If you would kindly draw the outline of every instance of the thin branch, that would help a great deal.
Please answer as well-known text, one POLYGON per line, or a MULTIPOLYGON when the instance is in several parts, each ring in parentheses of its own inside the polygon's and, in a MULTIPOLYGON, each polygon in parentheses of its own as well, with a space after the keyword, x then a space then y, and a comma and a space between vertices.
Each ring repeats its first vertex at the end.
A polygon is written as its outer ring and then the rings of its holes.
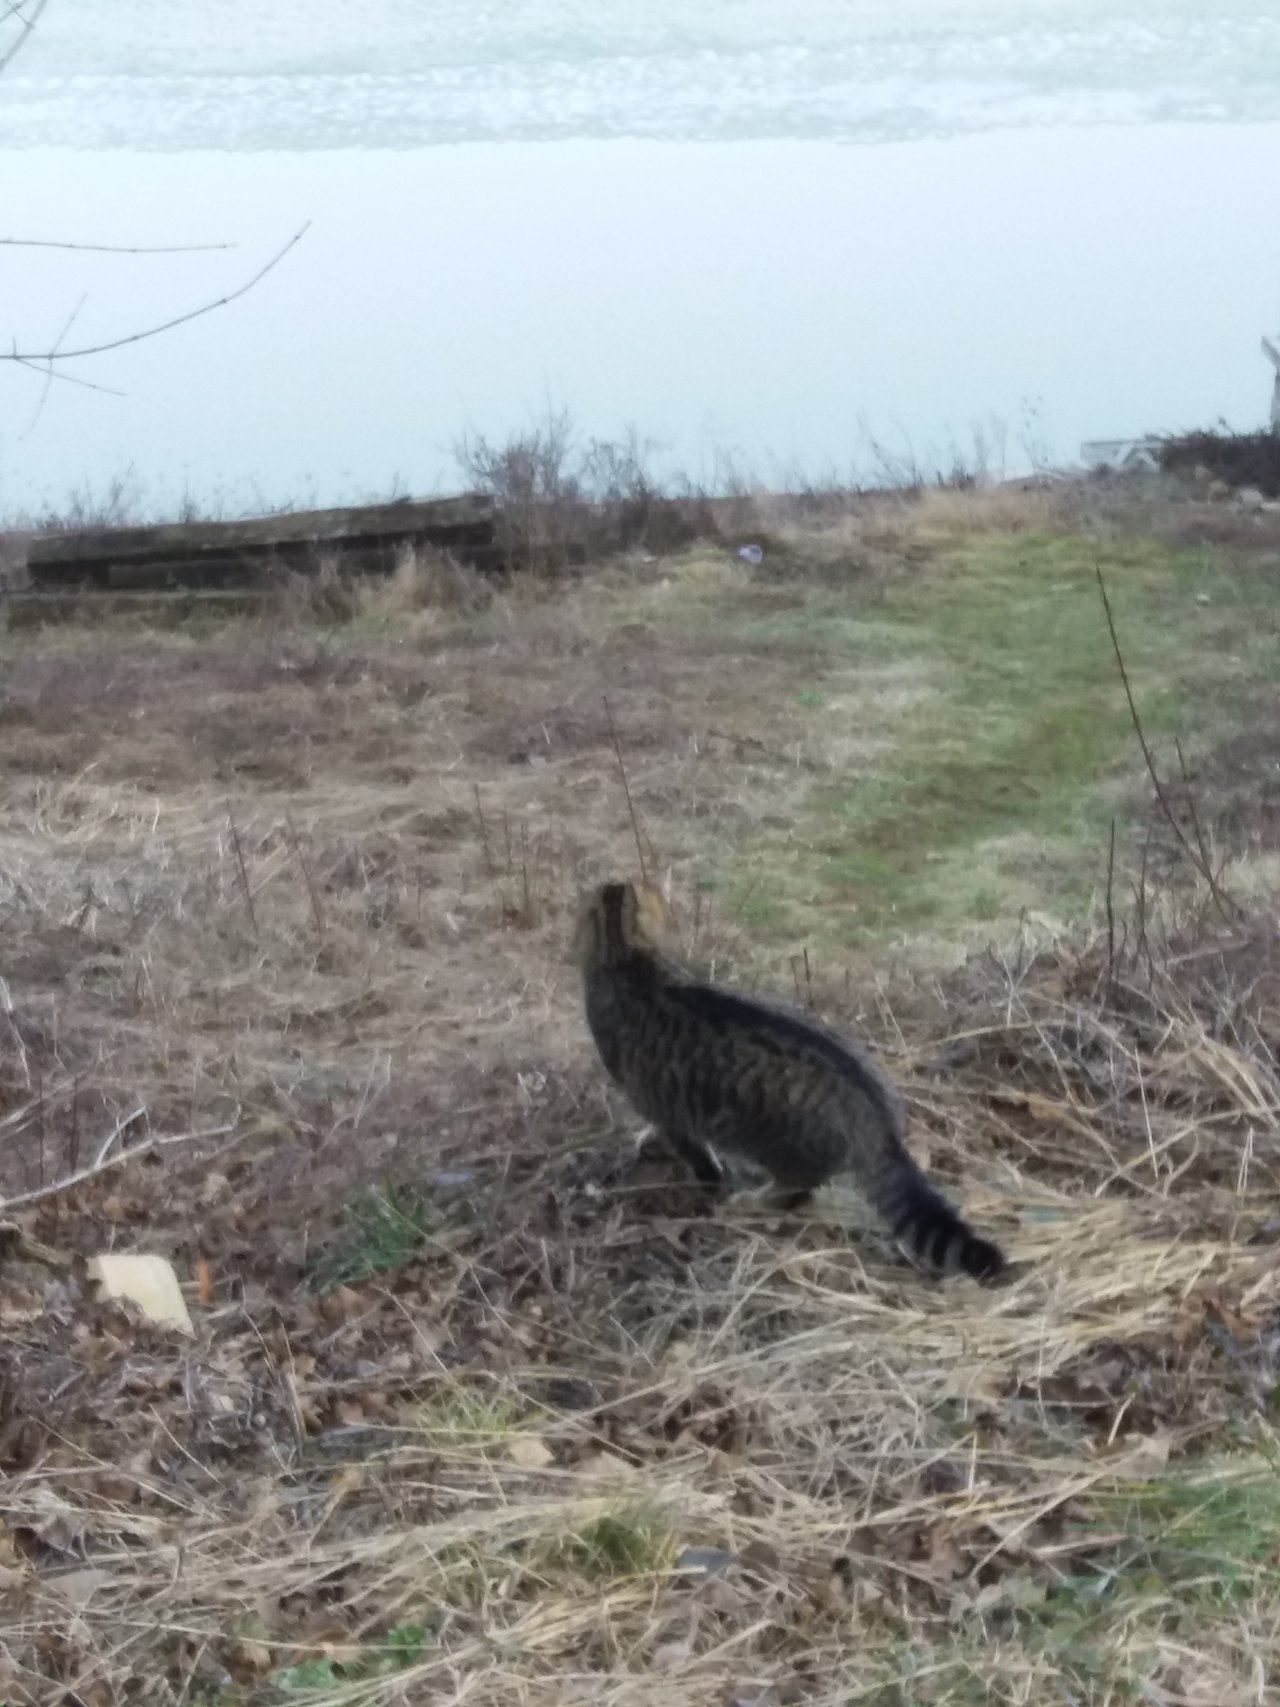
POLYGON ((229 250, 239 246, 229 242, 156 246, 134 246, 8 237, 1 237, 0 247, 22 247, 133 255, 156 254, 199 253, 229 250))
POLYGON ((1192 782, 1180 738, 1175 736, 1174 744, 1197 847, 1204 865, 1208 869, 1213 869, 1213 862, 1196 803, 1192 782))
POLYGON ((1116 822, 1113 815, 1110 824, 1105 900, 1108 948, 1107 970, 1108 986, 1115 983, 1115 925, 1114 892, 1116 835, 1116 822))
POLYGON ((286 824, 293 850, 302 870, 318 938, 323 941, 325 934, 325 923, 320 898, 311 868, 301 844, 291 816, 286 813, 286 824))
POLYGON ((101 1143, 90 1171, 96 1171, 102 1167, 115 1143, 129 1127, 146 1115, 146 1104, 140 1104, 117 1121, 101 1143))
POLYGON ((8 49, 0 55, 0 75, 4 72, 17 54, 29 39, 39 18, 49 0, 35 0, 34 6, 30 13, 24 13, 16 3, 6 0, 8 18, 18 19, 19 31, 16 39, 8 49))
POLYGON ((1113 651, 1128 706, 1130 717, 1161 812, 1181 847, 1193 866, 1204 879, 1216 904, 1226 918, 1238 918, 1241 910, 1223 891, 1210 864, 1206 862, 1181 827, 1161 781, 1136 703, 1120 644, 1113 613, 1100 562, 1095 562, 1095 572, 1102 600, 1113 651))
POLYGON ((93 345, 67 351, 23 352, 0 352, 0 361, 24 363, 74 360, 121 348, 158 335, 226 306, 244 296, 278 265, 303 237, 311 225, 308 220, 260 270, 234 291, 195 309, 138 332, 93 345))
POLYGON ((604 705, 627 804, 636 845, 641 876, 644 883, 648 881, 638 821, 630 789, 620 744, 607 696, 604 696, 604 705))
MULTIPOLYGON (((33 432, 39 421, 45 407, 55 374, 52 360, 45 365, 44 382, 38 402, 29 425, 21 437, 25 439, 33 432)), ((65 323, 54 345, 55 352, 59 349, 67 337, 87 298, 82 296, 65 323)))
POLYGON ((1137 951, 1143 954, 1146 960, 1149 976, 1154 976, 1154 965, 1147 935, 1148 905, 1148 871, 1152 834, 1151 822, 1149 818, 1143 846, 1138 878, 1135 887, 1135 895, 1137 938, 1137 951))
POLYGON ((243 845, 229 799, 226 804, 235 858, 235 864, 239 885, 247 914, 255 939, 259 934, 256 913, 243 845))
POLYGON ((491 880, 496 876, 496 870, 491 851, 488 828, 483 811, 480 792, 478 784, 473 784, 473 789, 482 847, 487 875, 491 880))
POLYGON ((29 359, 19 360, 16 365, 41 375, 41 377, 114 396, 126 396, 122 389, 87 380, 79 376, 62 373, 47 367, 42 361, 29 359))
POLYGON ((236 1121, 216 1127, 153 1138, 139 1142, 48 1185, 15 1195, 0 1202, 0 1210, 7 1212, 12 1209, 47 1199, 85 1183, 116 1168, 126 1162, 164 1148, 223 1136, 235 1130, 236 1121))

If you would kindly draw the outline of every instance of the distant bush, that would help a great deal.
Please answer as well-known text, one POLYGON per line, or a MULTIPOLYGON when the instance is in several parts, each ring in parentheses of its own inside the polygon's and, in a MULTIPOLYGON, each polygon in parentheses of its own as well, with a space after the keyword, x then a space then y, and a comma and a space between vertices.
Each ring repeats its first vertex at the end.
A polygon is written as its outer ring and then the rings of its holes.
POLYGON ((555 573, 584 562, 634 549, 665 553, 719 533, 712 501, 708 493, 688 485, 675 492, 663 489, 650 469, 648 448, 633 434, 619 440, 579 439, 565 412, 550 412, 543 422, 500 443, 480 435, 465 437, 456 444, 454 455, 470 486, 494 497, 499 509, 497 540, 508 570, 532 569, 555 573))
POLYGON ((1200 469, 1234 488, 1254 488, 1271 498, 1280 497, 1280 434, 1265 430, 1251 433, 1233 433, 1217 429, 1187 433, 1162 439, 1157 453, 1160 467, 1169 472, 1190 473, 1200 469))

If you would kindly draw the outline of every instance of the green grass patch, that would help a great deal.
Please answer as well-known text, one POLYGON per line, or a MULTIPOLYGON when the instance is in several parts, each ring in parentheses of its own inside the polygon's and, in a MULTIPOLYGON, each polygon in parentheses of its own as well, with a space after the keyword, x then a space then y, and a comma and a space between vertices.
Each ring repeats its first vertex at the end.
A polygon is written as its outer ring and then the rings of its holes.
POLYGON ((312 1263, 311 1284, 321 1293, 355 1283, 374 1274, 400 1269, 413 1259, 428 1236, 444 1225, 443 1213, 430 1200, 400 1187, 380 1186, 362 1190, 343 1206, 343 1233, 312 1263))
POLYGON ((501 1442, 520 1426, 522 1417, 528 1418, 530 1406, 520 1407, 510 1395, 459 1385, 440 1391, 416 1409, 413 1418, 414 1428, 438 1448, 479 1448, 501 1442))
POLYGON ((670 1568, 675 1552, 675 1538, 667 1520, 651 1508, 639 1504, 601 1515, 584 1525, 569 1541, 563 1551, 564 1558, 580 1573, 593 1578, 609 1579, 658 1574, 670 1568))
POLYGON ((304 1692, 325 1692, 355 1683, 390 1677, 411 1667, 434 1638, 435 1628, 429 1623, 405 1622, 392 1627, 384 1638, 355 1660, 339 1661, 322 1656, 311 1656, 280 1669, 271 1675, 268 1683, 284 1697, 304 1692))
POLYGON ((1280 1578, 1280 1480, 1275 1467, 1256 1458, 1243 1463, 1226 1463, 1214 1472, 1198 1468, 1094 1497, 1092 1518, 1084 1532, 1097 1534, 1100 1548, 1088 1566, 1054 1580, 1012 1579, 996 1623, 1084 1687, 1106 1687, 1115 1700, 1150 1700, 1149 1678, 1172 1645, 1203 1646, 1208 1632, 1218 1628, 1227 1651, 1233 1646, 1232 1633, 1247 1624, 1251 1608, 1273 1607, 1280 1578))
POLYGON ((1102 1522, 1114 1517, 1128 1538, 1118 1553, 1124 1583, 1152 1596, 1173 1596, 1173 1610, 1180 1612, 1234 1607, 1265 1585, 1272 1593, 1280 1584, 1280 1465, 1255 1460, 1241 1464, 1226 1463, 1213 1473, 1201 1470, 1145 1484, 1102 1505, 1102 1522))
POLYGON ((883 742, 874 770, 814 791, 787 847, 749 846, 726 874, 726 899, 745 924, 772 926, 816 921, 857 943, 901 932, 957 933, 976 922, 1011 924, 1024 907, 1048 905, 1064 920, 1088 910, 1103 881, 1110 819, 1123 782, 1140 774, 1141 763, 1097 585, 1096 567, 1105 575, 1124 656, 1146 730, 1174 772, 1173 733, 1190 749, 1241 723, 1252 695, 1273 680, 1280 623, 1280 578, 1272 567, 1134 537, 1100 546, 1084 535, 1054 534, 973 536, 953 545, 935 572, 892 586, 868 618, 849 610, 848 596, 824 589, 786 610, 743 622, 743 637, 803 639, 819 649, 814 684, 793 695, 817 726, 831 717, 833 745, 849 733, 833 720, 862 714, 883 742), (823 675, 848 672, 856 667, 910 666, 924 690, 877 707, 873 681, 858 712, 828 704, 823 675), (760 868, 777 871, 778 881, 761 884, 760 868))

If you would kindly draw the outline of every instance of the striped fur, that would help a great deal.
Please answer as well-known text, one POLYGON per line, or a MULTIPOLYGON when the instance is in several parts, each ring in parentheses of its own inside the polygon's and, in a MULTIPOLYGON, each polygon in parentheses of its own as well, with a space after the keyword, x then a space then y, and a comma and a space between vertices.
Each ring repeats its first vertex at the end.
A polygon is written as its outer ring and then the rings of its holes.
POLYGON ((987 1279, 999 1275, 1006 1261, 996 1246, 978 1236, 931 1183, 906 1151, 904 1107, 896 1089, 862 1047, 788 1007, 729 991, 698 978, 673 952, 670 918, 662 898, 649 887, 614 882, 597 887, 581 910, 575 944, 582 973, 587 1023, 609 1075, 704 1184, 714 1187, 723 1176, 719 1153, 736 1152, 768 1171, 782 1200, 795 1204, 838 1173, 850 1173, 902 1247, 925 1267, 987 1279))

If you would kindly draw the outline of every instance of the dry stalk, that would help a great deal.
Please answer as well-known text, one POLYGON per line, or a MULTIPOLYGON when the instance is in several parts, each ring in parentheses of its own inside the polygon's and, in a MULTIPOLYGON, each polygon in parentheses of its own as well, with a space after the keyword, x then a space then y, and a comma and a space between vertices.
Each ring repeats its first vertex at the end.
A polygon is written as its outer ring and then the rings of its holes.
POLYGON ((1095 570, 1113 651, 1132 723, 1161 812, 1183 851, 1207 885, 1212 899, 1225 920, 1240 918, 1241 911, 1237 903, 1223 890, 1206 851, 1192 843, 1181 826, 1164 787, 1136 703, 1120 643, 1110 600, 1100 562, 1095 562, 1095 570))
POLYGON ((319 894, 309 862, 299 840, 291 815, 286 814, 286 824, 292 847, 301 868, 306 886, 313 919, 318 939, 323 942, 325 935, 325 923, 319 894))
POLYGON ((227 816, 231 835, 239 886, 252 931, 256 939, 259 934, 257 918, 242 841, 229 799, 226 803, 227 816))
MULTIPOLYGON (((579 1000, 548 931, 511 932, 487 904, 495 877, 514 908, 536 913, 570 857, 592 861, 617 839, 608 786, 618 751, 580 737, 556 776, 507 765, 507 720, 563 692, 560 657, 535 673, 542 631, 522 641, 519 704, 461 647, 435 725, 418 709, 396 749, 397 695, 352 686, 324 701, 273 667, 251 736, 264 780, 253 823, 280 819, 263 722, 285 698, 298 742, 324 716, 333 771, 308 777, 306 855, 321 882, 327 953, 318 956, 288 836, 240 847, 264 951, 246 967, 238 916, 226 919, 224 790, 193 784, 185 741, 167 783, 85 775, 6 791, 0 867, 9 994, 0 1028, 0 1162, 31 1164, 17 1183, 66 1192, 66 1133, 108 1172, 147 1152, 107 1130, 138 1098, 169 1147, 109 1190, 27 1207, 4 1242, 0 1403, 0 1574, 8 1584, 0 1695, 122 1703, 153 1683, 174 1700, 309 1698, 374 1707, 424 1700, 460 1707, 666 1707, 698 1700, 992 1702, 1262 1699, 1280 1661, 1274 1555, 1275 1260, 1280 975, 1266 918, 1178 917, 1143 859, 1129 911, 1110 854, 1108 927, 1060 946, 975 958, 936 985, 894 981, 891 1011, 864 975, 796 957, 791 979, 891 1058, 932 1171, 1023 1267, 1003 1292, 929 1282, 902 1264, 841 1181, 807 1218, 783 1222, 745 1193, 708 1215, 659 1156, 637 1163, 583 1040, 579 1000), (31 1276, 74 1223, 175 1252, 198 1331, 189 1343, 75 1306, 75 1272, 31 1276), (411 1250, 319 1296, 301 1265, 346 1236, 347 1213, 385 1180, 424 1216, 411 1250), (1228 1503, 1226 1565, 1160 1505, 1180 1492, 1241 1499, 1258 1467, 1260 1553, 1228 1503), (552 799, 575 818, 558 844, 537 828, 552 799), (406 800, 405 774, 431 773, 432 812, 406 800), (404 764, 371 776, 370 720, 379 752, 404 764)), ((739 971, 760 957, 694 884, 693 928, 739 971)), ((684 883, 701 859, 683 750, 656 780, 689 841, 684 883)), ((159 718, 147 723, 147 776, 164 771, 159 718)))
POLYGON ((636 846, 640 873, 643 881, 648 881, 639 824, 630 788, 620 743, 608 698, 605 696, 603 701, 620 777, 626 800, 636 846))
POLYGON ((1116 925, 1114 903, 1115 857, 1116 839, 1116 823, 1114 815, 1110 821, 1105 897, 1108 951, 1107 962, 1107 985, 1114 984, 1116 959, 1116 925))
POLYGON ((483 855, 487 875, 491 880, 497 875, 491 848, 488 828, 483 810, 479 785, 473 783, 473 791, 476 815, 479 828, 483 855))
POLYGON ((121 1131, 146 1110, 139 1108, 108 1135, 94 1164, 55 1182, 12 1196, 0 1203, 0 1211, 6 1212, 43 1201, 73 1189, 122 1165, 158 1151, 225 1136, 236 1129, 236 1121, 201 1130, 151 1137, 112 1156, 106 1153, 121 1131))

